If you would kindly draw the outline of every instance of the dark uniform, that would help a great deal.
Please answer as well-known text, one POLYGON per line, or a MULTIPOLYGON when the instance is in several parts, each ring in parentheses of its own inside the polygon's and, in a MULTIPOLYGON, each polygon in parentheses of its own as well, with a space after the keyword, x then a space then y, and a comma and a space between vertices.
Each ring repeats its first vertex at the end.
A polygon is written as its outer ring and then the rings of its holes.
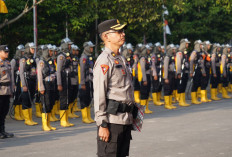
POLYGON ((52 51, 49 55, 49 49, 51 49, 51 46, 49 45, 47 46, 45 46, 43 50, 42 58, 38 63, 38 76, 37 74, 38 80, 38 90, 40 93, 40 97, 42 105, 42 129, 45 131, 57 130, 55 129, 57 128, 51 127, 50 122, 51 115, 51 111, 55 102, 55 97, 56 76, 55 72, 56 73, 54 61, 52 59, 53 52, 52 51))
POLYGON ((22 105, 21 92, 21 88, 20 84, 21 84, 20 80, 19 71, 19 61, 22 56, 22 54, 24 51, 24 47, 23 45, 19 45, 16 50, 16 53, 14 57, 11 61, 11 71, 12 81, 14 92, 13 90, 14 97, 13 95, 14 99, 13 101, 14 107, 14 116, 15 120, 24 120, 24 118, 22 114, 22 105))
POLYGON ((5 119, 7 114, 9 110, 10 100, 10 96, 12 95, 13 91, 11 73, 11 67, 10 62, 6 60, 8 57, 9 50, 7 46, 8 45, 0 45, 0 139, 12 137, 15 136, 11 133, 9 133, 5 132, 5 119))
POLYGON ((21 97, 22 95, 22 105, 23 113, 25 120, 25 124, 28 125, 37 125, 38 123, 33 121, 32 118, 32 106, 35 95, 36 87, 36 62, 34 58, 33 57, 35 47, 34 43, 27 43, 25 46, 25 52, 24 56, 20 59, 20 78, 21 82, 22 92, 21 97))
POLYGON ((189 76, 189 55, 187 51, 189 43, 188 39, 182 39, 180 42, 180 46, 178 51, 176 55, 176 66, 177 80, 178 80, 177 84, 178 88, 179 102, 179 106, 181 106, 186 107, 190 105, 186 103, 185 96, 186 98, 185 93, 189 76))
POLYGON ((203 62, 204 58, 203 57, 204 54, 202 52, 202 44, 203 44, 201 40, 198 40, 194 42, 194 50, 191 54, 190 57, 190 74, 192 77, 192 84, 191 95, 192 103, 194 104, 198 104, 202 103, 198 101, 197 98, 197 91, 198 89, 201 85, 202 70, 203 62))
POLYGON ((174 54, 176 50, 175 46, 172 44, 170 44, 167 48, 167 53, 164 59, 164 72, 163 76, 164 82, 163 89, 164 87, 164 92, 165 108, 168 109, 175 109, 176 107, 172 105, 172 95, 174 87, 176 71, 175 68, 175 59, 174 54))
POLYGON ((81 56, 80 61, 80 71, 79 76, 80 74, 80 83, 79 96, 81 108, 82 117, 82 121, 85 123, 93 123, 94 121, 91 117, 90 106, 93 96, 93 68, 94 62, 92 54, 93 52, 93 48, 95 45, 90 41, 88 42, 86 42, 83 44, 84 50, 81 56))

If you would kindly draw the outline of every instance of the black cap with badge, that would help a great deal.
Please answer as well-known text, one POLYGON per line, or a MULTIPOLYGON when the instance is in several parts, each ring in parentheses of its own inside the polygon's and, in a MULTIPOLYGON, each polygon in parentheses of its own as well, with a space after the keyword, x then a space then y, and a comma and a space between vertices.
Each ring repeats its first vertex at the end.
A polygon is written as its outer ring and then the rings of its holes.
POLYGON ((0 51, 2 51, 2 50, 6 52, 9 52, 9 49, 7 45, 0 45, 0 51))
POLYGON ((107 31, 112 30, 113 30, 117 31, 122 29, 127 25, 125 24, 120 24, 119 20, 115 19, 112 19, 104 21, 98 25, 98 33, 100 34, 107 31))

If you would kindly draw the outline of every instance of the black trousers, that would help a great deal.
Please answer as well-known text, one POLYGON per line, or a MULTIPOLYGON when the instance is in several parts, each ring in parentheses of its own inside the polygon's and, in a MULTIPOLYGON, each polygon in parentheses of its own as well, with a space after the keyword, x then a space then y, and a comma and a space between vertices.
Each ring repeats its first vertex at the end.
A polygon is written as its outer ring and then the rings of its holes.
POLYGON ((108 142, 104 142, 100 140, 98 133, 99 132, 99 128, 98 127, 97 136, 97 153, 98 157, 124 157, 129 156, 130 141, 132 138, 131 134, 132 126, 133 125, 128 125, 112 124, 108 124, 108 126, 110 134, 110 138, 108 142))
POLYGON ((174 89, 175 77, 175 72, 170 72, 169 70, 168 75, 168 77, 169 83, 165 83, 165 80, 164 83, 164 96, 168 96, 172 95, 173 89, 174 89))
POLYGON ((145 75, 147 76, 147 85, 145 85, 147 86, 143 85, 144 81, 141 81, 140 92, 140 99, 143 100, 150 98, 149 97, 150 90, 151 86, 151 83, 150 74, 145 75))
POLYGON ((162 88, 162 79, 160 83, 160 78, 159 75, 157 80, 154 80, 154 77, 152 77, 152 93, 156 93, 161 92, 162 88))
POLYGON ((22 95, 22 109, 28 109, 32 107, 32 104, 35 96, 36 86, 36 79, 34 78, 29 78, 31 79, 27 79, 27 81, 28 87, 27 85, 28 91, 26 92, 22 92, 21 97, 22 95))
POLYGON ((220 71, 220 67, 216 67, 216 73, 217 77, 214 77, 212 73, 211 76, 211 82, 210 82, 212 86, 212 88, 217 88, 217 87, 220 82, 221 81, 219 81, 221 76, 220 71))
POLYGON ((71 86, 71 82, 70 78, 67 78, 66 75, 63 75, 62 78, 62 84, 63 90, 59 92, 60 104, 60 110, 67 110, 68 108, 68 106, 71 100, 71 91, 72 93, 71 86))
POLYGON ((210 76, 210 68, 205 68, 206 74, 205 78, 203 75, 201 78, 201 90, 206 90, 206 88, 207 88, 210 76))
POLYGON ((178 79, 179 81, 177 83, 178 87, 177 85, 178 93, 185 93, 185 91, 186 89, 189 76, 188 75, 190 74, 186 73, 183 73, 181 80, 181 84, 180 81, 180 79, 178 79))
POLYGON ((227 87, 229 83, 229 81, 228 76, 224 77, 225 76, 221 77, 221 81, 223 85, 223 87, 227 87))
POLYGON ((140 85, 138 79, 139 78, 133 77, 133 81, 134 91, 140 91, 140 85))
POLYGON ((14 105, 21 105, 22 101, 21 95, 21 91, 20 80, 16 85, 16 91, 14 93, 14 105))
POLYGON ((71 90, 72 90, 71 94, 71 98, 70 103, 73 103, 77 97, 78 93, 78 85, 71 85, 71 90))
POLYGON ((89 106, 91 102, 92 98, 92 91, 93 93, 92 88, 92 82, 88 83, 90 82, 86 82, 85 84, 86 88, 86 90, 84 90, 80 88, 79 91, 79 96, 81 109, 82 109, 89 106))
POLYGON ((5 125, 5 121, 6 115, 7 115, 9 110, 10 96, 8 95, 0 95, 0 127, 5 125))
POLYGON ((201 68, 197 68, 195 72, 195 74, 193 78, 193 82, 191 92, 197 92, 198 87, 202 86, 201 85, 201 76, 202 78, 201 68))

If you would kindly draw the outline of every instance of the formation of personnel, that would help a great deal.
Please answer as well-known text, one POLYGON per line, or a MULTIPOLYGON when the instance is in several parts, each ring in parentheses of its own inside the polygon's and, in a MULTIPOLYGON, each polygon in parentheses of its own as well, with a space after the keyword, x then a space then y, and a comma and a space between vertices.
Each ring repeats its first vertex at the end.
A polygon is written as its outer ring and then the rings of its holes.
MULTIPOLYGON (((61 42, 60 48, 50 44, 38 46, 38 53, 34 54, 36 46, 32 43, 17 46, 16 52, 13 59, 8 65, 8 61, 1 58, 0 96, 13 94, 14 116, 15 120, 24 120, 26 125, 32 126, 39 124, 32 119, 32 105, 35 105, 36 113, 36 117, 42 117, 42 130, 47 131, 56 130, 56 128, 51 126, 50 122, 59 121, 62 127, 70 127, 75 125, 68 121, 69 118, 76 118, 80 117, 74 113, 77 111, 81 111, 82 121, 87 124, 95 122, 91 117, 90 106, 93 96, 93 76, 94 58, 92 54, 94 45, 91 41, 83 43, 84 50, 79 59, 79 48, 69 38, 65 38, 61 42), (77 107, 77 98, 79 97, 81 110, 77 107), (11 71, 9 76, 5 69, 9 66, 11 71), (60 116, 59 120, 56 115, 60 116)), ((130 43, 126 44, 122 47, 121 53, 125 58, 129 69, 133 77, 134 95, 134 101, 142 105, 146 106, 145 113, 152 113, 148 107, 150 95, 152 97, 154 105, 160 106, 164 105, 166 109, 173 109, 177 108, 173 104, 178 102, 180 106, 186 107, 190 105, 185 101, 188 80, 191 79, 191 98, 192 104, 199 104, 203 102, 210 102, 213 100, 221 100, 216 96, 220 91, 222 94, 222 98, 230 98, 227 91, 232 92, 232 53, 230 45, 211 44, 209 41, 202 42, 201 40, 194 41, 194 50, 190 53, 189 48, 190 43, 188 39, 181 39, 180 46, 171 44, 167 46, 166 54, 163 46, 158 42, 154 44, 137 44, 135 48, 130 43), (211 99, 208 98, 206 88, 210 82, 211 99), (164 102, 160 101, 164 97, 164 102), (201 100, 198 101, 199 95, 201 100)), ((0 137, 13 137, 11 134, 4 135, 4 124, 5 116, 3 116, 0 125, 0 137)), ((9 51, 6 45, 1 45, 3 53, 9 51)), ((2 115, 6 114, 9 109, 5 109, 2 115)))
POLYGON ((154 44, 150 43, 145 45, 141 44, 137 44, 133 52, 133 46, 129 43, 123 45, 122 54, 126 59, 128 65, 132 71, 134 87, 134 94, 135 102, 139 103, 142 105, 146 106, 145 113, 152 113, 148 107, 149 97, 151 92, 154 105, 160 106, 164 105, 166 109, 173 109, 177 108, 173 104, 178 102, 179 106, 186 107, 190 105, 186 103, 186 97, 185 93, 187 90, 191 90, 191 100, 192 104, 197 104, 219 100, 221 99, 217 97, 218 92, 222 93, 222 98, 232 98, 228 95, 228 91, 231 92, 232 70, 232 53, 230 45, 221 45, 217 43, 212 44, 208 41, 204 41, 198 40, 194 42, 194 49, 191 53, 189 50, 189 45, 190 43, 188 39, 181 39, 180 45, 171 44, 167 46, 166 54, 164 47, 158 42, 154 44), (211 95, 211 99, 208 98, 206 88, 210 82, 211 95), (186 89, 189 78, 191 81, 190 89, 186 89), (163 89, 164 102, 161 102, 162 92, 163 89), (197 100, 200 96, 200 101, 197 100))

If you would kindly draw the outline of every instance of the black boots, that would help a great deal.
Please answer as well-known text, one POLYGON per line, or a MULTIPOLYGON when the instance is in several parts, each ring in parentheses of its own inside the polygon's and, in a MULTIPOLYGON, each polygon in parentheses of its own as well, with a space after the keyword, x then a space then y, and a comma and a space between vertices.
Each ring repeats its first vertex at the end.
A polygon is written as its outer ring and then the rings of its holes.
POLYGON ((8 138, 12 138, 14 135, 13 133, 9 133, 5 132, 5 127, 4 126, 0 126, 0 139, 8 138))

